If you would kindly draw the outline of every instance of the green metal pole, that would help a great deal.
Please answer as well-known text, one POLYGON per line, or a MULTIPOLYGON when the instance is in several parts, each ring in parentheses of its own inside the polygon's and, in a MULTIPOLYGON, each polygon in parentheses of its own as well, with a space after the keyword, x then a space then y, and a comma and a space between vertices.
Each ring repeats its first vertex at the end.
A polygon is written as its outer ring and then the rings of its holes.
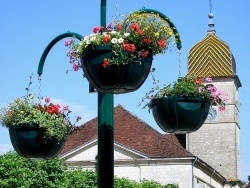
MULTIPOLYGON (((98 188, 113 188, 114 186, 114 137, 113 133, 114 125, 114 119, 113 121, 114 113, 113 109, 114 107, 114 103, 113 94, 104 93, 98 92, 98 188)), ((105 26, 106 24, 106 0, 101 0, 101 26, 105 26)))
POLYGON ((98 96, 98 167, 97 165, 98 171, 98 188, 113 188, 114 184, 114 142, 113 137, 114 139, 113 132, 113 94, 109 94, 101 93, 99 91, 98 96))

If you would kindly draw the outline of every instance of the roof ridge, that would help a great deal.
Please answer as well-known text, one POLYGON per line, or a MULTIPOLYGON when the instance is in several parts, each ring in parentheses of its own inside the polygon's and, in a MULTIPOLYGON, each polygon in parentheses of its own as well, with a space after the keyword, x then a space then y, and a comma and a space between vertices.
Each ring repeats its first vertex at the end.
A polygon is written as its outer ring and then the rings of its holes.
POLYGON ((115 107, 121 106, 120 107, 122 108, 128 113, 137 119, 141 122, 146 125, 150 128, 155 132, 161 134, 161 133, 151 126, 146 122, 142 119, 130 111, 126 109, 126 108, 119 104, 117 104, 119 105, 115 107))
MULTIPOLYGON (((168 138, 149 124, 119 104, 115 107, 114 114, 114 126, 117 126, 114 130, 114 142, 118 143, 125 146, 129 149, 131 149, 146 156, 151 157, 174 156, 192 156, 194 155, 183 147, 180 146, 172 140, 168 138)), ((88 138, 89 139, 93 139, 98 138, 98 132, 97 123, 98 116, 82 124, 70 137, 67 141, 66 147, 64 149, 62 153, 68 152, 73 150, 79 147, 84 143, 85 144, 89 142, 88 138), (81 138, 77 138, 83 134, 88 134, 81 138)))

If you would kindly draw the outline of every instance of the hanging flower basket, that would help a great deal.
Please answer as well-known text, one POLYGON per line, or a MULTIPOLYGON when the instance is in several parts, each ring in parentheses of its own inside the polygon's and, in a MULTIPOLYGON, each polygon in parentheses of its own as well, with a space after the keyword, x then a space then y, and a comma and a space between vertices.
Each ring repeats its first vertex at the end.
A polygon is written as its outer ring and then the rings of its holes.
POLYGON ((172 85, 164 85, 161 89, 158 85, 158 82, 153 74, 154 68, 151 73, 155 87, 150 90, 142 100, 142 101, 139 105, 147 99, 151 100, 142 108, 148 106, 150 110, 152 110, 154 118, 156 122, 163 131, 170 133, 175 133, 179 134, 192 132, 198 130, 202 125, 207 118, 210 106, 213 105, 217 105, 220 112, 221 111, 225 110, 225 102, 227 98, 222 91, 217 89, 212 83, 212 78, 208 77, 202 78, 194 76, 188 76, 180 78, 172 85))
POLYGON ((150 107, 152 110, 154 119, 160 128, 164 131, 170 133, 174 133, 178 134, 189 133, 198 130, 202 125, 206 119, 209 111, 210 103, 209 101, 204 99, 200 97, 193 98, 185 97, 177 97, 167 97, 152 99, 150 103, 150 107))
MULTIPOLYGON (((0 124, 9 129, 9 133, 12 144, 17 153, 23 157, 28 158, 42 158, 49 159, 53 158, 58 155, 61 150, 68 135, 72 133, 76 127, 75 128, 75 123, 82 119, 80 116, 76 116, 76 120, 74 124, 72 124, 69 118, 71 111, 68 106, 62 106, 62 107, 58 104, 54 104, 51 102, 49 97, 45 97, 43 103, 40 97, 37 98, 27 92, 27 95, 16 99, 5 107, 0 109, 0 124)), ((27 90, 28 92, 31 82, 31 76, 30 81, 27 90)))
POLYGON ((149 56, 132 61, 128 63, 119 65, 115 64, 109 66, 104 68, 103 65, 103 59, 110 58, 114 56, 114 54, 110 45, 103 46, 96 46, 95 49, 88 50, 81 55, 81 62, 84 73, 91 85, 99 91, 106 93, 113 93, 117 94, 131 92, 136 90, 143 84, 147 77, 151 68, 153 58, 149 54, 149 56))
POLYGON ((44 137, 44 130, 40 129, 38 125, 30 124, 21 124, 23 125, 13 126, 9 127, 9 133, 12 144, 16 152, 21 156, 27 158, 33 158, 37 159, 42 158, 47 159, 51 159, 57 156, 64 146, 65 140, 63 140, 59 141, 55 139, 51 139, 47 140, 44 137))
MULTIPOLYGON (((173 43, 180 43, 178 32, 168 18, 152 10, 144 11, 137 11, 129 15, 125 15, 123 20, 120 22, 116 21, 110 25, 97 27, 93 28, 93 33, 84 37, 77 45, 74 40, 67 40, 64 45, 70 48, 67 54, 74 71, 77 71, 82 68, 86 77, 92 86, 101 92, 117 94, 131 92, 137 90, 145 81, 149 73, 154 55, 160 54, 164 54, 168 48, 173 43)), ((179 44, 177 48, 181 48, 179 44)))

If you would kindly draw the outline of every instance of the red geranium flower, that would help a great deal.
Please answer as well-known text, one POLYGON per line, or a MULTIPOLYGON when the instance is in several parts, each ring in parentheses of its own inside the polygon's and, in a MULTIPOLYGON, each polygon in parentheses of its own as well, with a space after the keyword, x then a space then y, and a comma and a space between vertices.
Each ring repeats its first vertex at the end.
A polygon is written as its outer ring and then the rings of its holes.
POLYGON ((138 23, 133 23, 132 25, 131 23, 130 29, 131 31, 135 31, 139 29, 139 27, 138 23))
POLYGON ((111 39, 110 35, 105 35, 103 39, 103 42, 106 43, 107 43, 111 41, 111 39))
POLYGON ((197 85, 201 85, 202 83, 202 79, 201 78, 197 78, 196 77, 195 82, 197 85))
POLYGON ((123 30, 122 29, 122 25, 120 24, 119 24, 115 25, 116 32, 117 31, 123 30))
POLYGON ((102 67, 103 66, 105 69, 109 64, 108 59, 105 58, 103 61, 102 67))
POLYGON ((148 38, 144 38, 143 41, 143 43, 148 44, 152 43, 151 42, 151 40, 148 36, 148 38))
POLYGON ((93 30, 94 33, 98 33, 101 29, 101 27, 95 27, 93 30))
POLYGON ((147 57, 149 54, 148 50, 145 50, 143 49, 138 52, 138 57, 147 57))
POLYGON ((136 48, 134 44, 125 44, 124 42, 123 46, 123 50, 130 52, 134 53, 132 52, 134 52, 136 48))
POLYGON ((159 40, 158 43, 159 46, 163 48, 166 46, 166 41, 164 40, 159 40))
POLYGON ((136 32, 140 35, 143 35, 143 31, 144 30, 140 29, 136 32))

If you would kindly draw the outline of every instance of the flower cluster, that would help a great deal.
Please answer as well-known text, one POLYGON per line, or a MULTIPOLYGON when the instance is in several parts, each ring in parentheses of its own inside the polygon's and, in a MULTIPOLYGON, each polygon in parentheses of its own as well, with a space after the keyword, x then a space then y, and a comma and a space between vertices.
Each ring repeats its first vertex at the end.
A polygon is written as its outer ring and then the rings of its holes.
POLYGON ((15 100, 6 107, 1 109, 0 116, 0 121, 3 126, 8 127, 13 126, 17 126, 23 124, 33 124, 37 125, 44 130, 44 135, 45 139, 56 139, 59 141, 66 138, 68 134, 72 133, 75 127, 75 123, 82 119, 80 116, 76 116, 76 121, 73 125, 70 121, 69 115, 71 112, 67 106, 63 106, 62 109, 59 104, 54 104, 51 102, 49 97, 45 97, 45 102, 43 105, 36 100, 32 94, 19 98, 15 100))
MULTIPOLYGON (((161 88, 157 85, 159 81, 155 79, 155 77, 153 73, 155 69, 152 69, 151 74, 153 81, 154 86, 146 95, 139 104, 140 105, 147 99, 159 98, 171 96, 193 97, 201 97, 209 101, 210 105, 214 105, 218 106, 219 111, 224 111, 225 109, 225 102, 229 99, 224 94, 224 92, 220 90, 215 86, 211 84, 212 80, 212 78, 208 77, 202 78, 194 76, 188 76, 180 78, 175 82, 174 82, 172 86, 171 84, 163 86, 163 88, 159 89, 161 88)), ((145 106, 144 107, 148 106, 150 102, 147 102, 145 106)))
POLYGON ((73 39, 65 41, 65 46, 71 48, 67 54, 70 59, 70 63, 71 63, 74 71, 81 69, 81 64, 79 60, 80 55, 85 51, 89 49, 95 49, 96 46, 110 45, 114 54, 113 57, 103 59, 103 67, 105 68, 113 64, 119 65, 122 64, 126 64, 132 62, 140 62, 141 58, 149 56, 153 56, 157 54, 164 54, 167 48, 172 41, 175 36, 175 34, 167 21, 155 14, 141 13, 136 12, 126 16, 122 23, 111 24, 106 27, 95 27, 93 30, 93 34, 84 37, 78 45, 73 39))

